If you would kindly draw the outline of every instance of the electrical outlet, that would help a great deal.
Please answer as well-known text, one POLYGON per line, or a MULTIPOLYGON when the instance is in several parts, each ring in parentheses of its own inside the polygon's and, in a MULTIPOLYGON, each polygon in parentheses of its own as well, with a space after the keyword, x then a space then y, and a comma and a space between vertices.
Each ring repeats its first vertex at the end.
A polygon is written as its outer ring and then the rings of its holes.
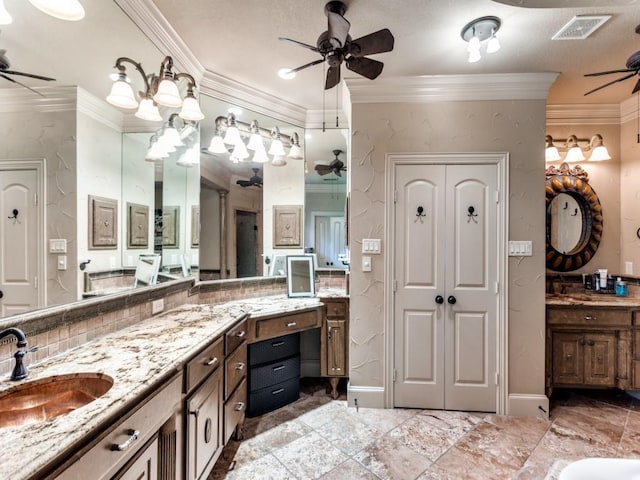
POLYGON ((159 300, 154 300, 152 303, 152 315, 158 314, 159 313, 163 311, 164 307, 164 303, 163 299, 157 299, 159 300))
POLYGON ((625 264, 625 274, 628 275, 633 275, 633 262, 629 261, 626 261, 625 264))

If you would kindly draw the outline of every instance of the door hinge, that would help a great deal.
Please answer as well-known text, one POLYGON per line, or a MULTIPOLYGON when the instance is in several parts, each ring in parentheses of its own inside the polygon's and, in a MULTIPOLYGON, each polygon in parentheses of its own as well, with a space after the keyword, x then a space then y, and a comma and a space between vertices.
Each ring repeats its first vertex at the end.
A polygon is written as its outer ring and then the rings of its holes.
POLYGON ((499 374, 497 371, 495 374, 495 382, 496 386, 499 386, 500 385, 499 378, 499 374))
POLYGON ((393 372, 393 382, 395 383, 397 380, 397 371, 394 367, 393 372))

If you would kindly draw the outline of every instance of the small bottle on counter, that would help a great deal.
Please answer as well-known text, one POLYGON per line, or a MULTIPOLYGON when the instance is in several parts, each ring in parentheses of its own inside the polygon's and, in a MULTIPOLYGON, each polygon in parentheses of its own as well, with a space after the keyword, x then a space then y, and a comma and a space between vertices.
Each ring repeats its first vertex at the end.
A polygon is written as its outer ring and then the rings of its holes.
POLYGON ((627 283, 621 280, 621 277, 618 277, 616 281, 615 288, 615 292, 616 296, 627 296, 628 292, 627 283))

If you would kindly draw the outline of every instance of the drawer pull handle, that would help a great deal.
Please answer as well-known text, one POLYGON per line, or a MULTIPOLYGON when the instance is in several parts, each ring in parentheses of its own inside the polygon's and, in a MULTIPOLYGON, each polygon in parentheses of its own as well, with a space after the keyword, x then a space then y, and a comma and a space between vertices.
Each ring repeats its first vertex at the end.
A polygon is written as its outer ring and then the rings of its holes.
POLYGON ((272 391, 272 395, 276 395, 281 393, 284 392, 284 388, 279 388, 281 389, 278 389, 274 391, 272 391))
POLYGON ((235 332, 235 336, 239 338, 243 338, 246 334, 246 331, 240 331, 236 333, 235 332))
POLYGON ((131 428, 127 433, 129 437, 126 441, 120 444, 112 444, 111 451, 124 451, 131 447, 132 444, 139 438, 140 432, 131 428))
POLYGON ((245 368, 245 364, 241 362, 237 363, 235 369, 238 370, 243 370, 245 368))
POLYGON ((234 408, 235 411, 242 411, 244 409, 245 405, 245 403, 243 402, 238 402, 234 408))
POLYGON ((287 327, 293 327, 297 325, 297 324, 294 320, 293 322, 289 322, 287 323, 287 327))
POLYGON ((212 357, 209 361, 204 364, 207 366, 211 366, 216 365, 219 361, 217 357, 212 357))
POLYGON ((271 344, 273 348, 274 347, 279 347, 284 345, 286 343, 283 341, 279 341, 281 342, 275 342, 271 344))
POLYGON ((197 419, 199 415, 199 409, 194 409, 196 410, 192 410, 189 412, 192 416, 193 414, 197 419))
POLYGON ((588 315, 583 318, 588 321, 595 320, 593 321, 597 320, 597 316, 593 315, 594 316, 588 315))
POLYGON ((286 368, 285 365, 280 365, 278 366, 272 368, 272 369, 274 372, 282 370, 286 368))

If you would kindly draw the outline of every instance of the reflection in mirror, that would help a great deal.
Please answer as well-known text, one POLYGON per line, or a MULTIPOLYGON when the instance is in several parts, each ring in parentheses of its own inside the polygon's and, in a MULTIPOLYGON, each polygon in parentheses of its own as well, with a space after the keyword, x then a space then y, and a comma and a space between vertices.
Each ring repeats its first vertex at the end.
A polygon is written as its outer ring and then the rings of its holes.
MULTIPOLYGON (((209 148, 216 133, 216 126, 222 127, 218 132, 224 138, 227 116, 232 112, 239 125, 249 125, 255 120, 263 133, 262 138, 268 153, 272 137, 268 134, 277 127, 282 137, 286 154, 290 152, 288 140, 296 133, 301 140, 305 136, 302 128, 244 109, 240 109, 212 97, 201 95, 201 106, 206 118, 201 124, 202 153, 200 170, 201 181, 200 280, 212 280, 224 278, 242 278, 266 275, 273 253, 302 253, 302 244, 296 249, 273 249, 273 206, 278 205, 302 205, 304 201, 304 161, 286 156, 277 158, 275 165, 271 154, 265 163, 255 162, 252 155, 242 160, 233 158, 231 145, 227 144, 220 150, 209 148)), ((245 137, 245 145, 249 137, 248 133, 245 137)))
POLYGON ((549 270, 564 272, 577 270, 587 264, 594 256, 598 248, 603 230, 603 220, 602 209, 598 196, 588 182, 588 173, 578 166, 571 168, 564 162, 559 168, 553 167, 547 168, 545 185, 546 199, 546 227, 547 231, 546 260, 546 265, 549 270))

